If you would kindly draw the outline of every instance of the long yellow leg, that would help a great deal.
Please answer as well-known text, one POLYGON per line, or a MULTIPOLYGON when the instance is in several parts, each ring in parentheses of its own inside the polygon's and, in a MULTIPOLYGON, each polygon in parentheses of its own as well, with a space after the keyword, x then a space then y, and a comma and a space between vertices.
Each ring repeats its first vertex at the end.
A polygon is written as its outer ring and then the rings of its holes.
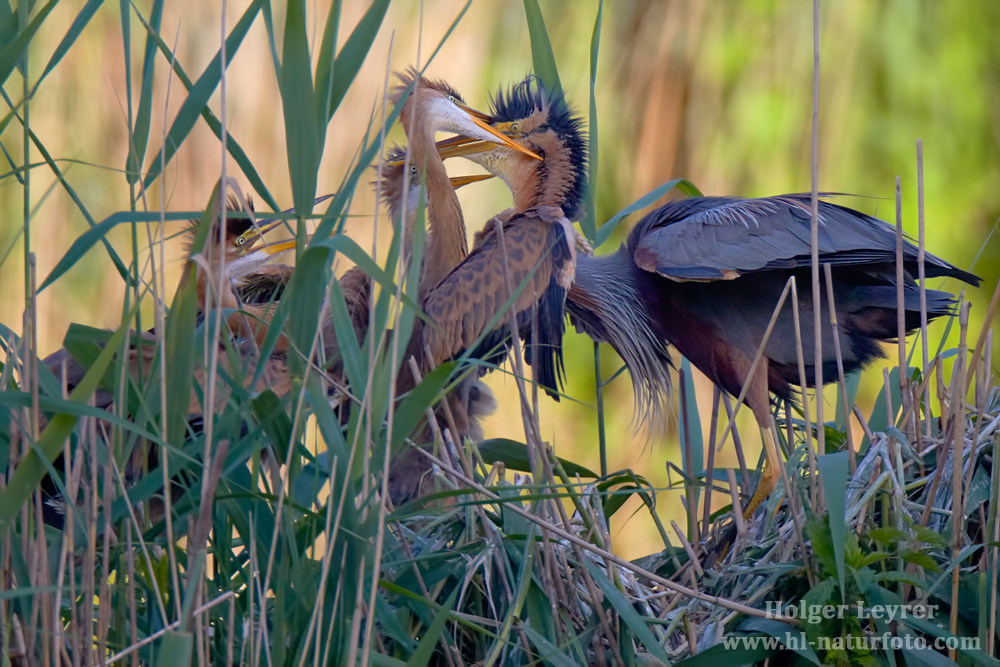
POLYGON ((746 506, 743 513, 744 519, 749 520, 757 509, 767 498, 776 487, 780 472, 779 466, 781 465, 776 443, 772 435, 772 428, 765 428, 760 428, 765 455, 765 460, 762 470, 761 476, 754 494, 746 506))

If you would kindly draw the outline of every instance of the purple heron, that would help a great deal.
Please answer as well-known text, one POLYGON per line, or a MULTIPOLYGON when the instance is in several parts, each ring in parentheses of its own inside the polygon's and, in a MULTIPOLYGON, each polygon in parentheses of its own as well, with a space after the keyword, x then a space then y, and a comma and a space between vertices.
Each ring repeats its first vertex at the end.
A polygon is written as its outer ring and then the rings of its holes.
MULTIPOLYGON (((663 409, 669 390, 669 344, 675 347, 718 386, 735 397, 748 382, 746 401, 763 432, 766 461, 761 481, 746 510, 749 516, 775 486, 779 459, 770 432, 770 394, 790 400, 799 381, 792 305, 783 307, 752 378, 748 374, 787 279, 794 277, 799 285, 810 285, 810 195, 788 195, 757 199, 702 197, 668 203, 644 216, 618 251, 608 256, 579 256, 565 308, 575 326, 596 340, 610 343, 628 366, 642 419, 663 409)), ((878 343, 896 338, 895 227, 847 207, 820 201, 820 262, 830 265, 845 373, 884 356, 878 343)), ((532 128, 550 126, 544 93, 528 79, 492 103, 493 126, 544 156, 543 167, 532 166, 504 148, 477 145, 461 139, 446 142, 455 155, 463 144, 469 158, 504 180, 512 192, 515 211, 525 206, 539 191, 531 170, 544 171, 554 182, 576 183, 585 167, 584 159, 551 159, 575 151, 557 144, 541 149, 532 139, 532 128)), ((905 326, 909 333, 920 324, 919 289, 913 277, 917 271, 917 247, 904 243, 904 292, 905 326)), ((811 293, 806 288, 797 292, 807 385, 815 376, 811 293)), ((821 301, 824 378, 838 375, 825 289, 821 301)), ((927 253, 926 277, 953 277, 977 286, 979 278, 927 253)), ((952 312, 953 298, 947 291, 926 291, 929 319, 952 312)))

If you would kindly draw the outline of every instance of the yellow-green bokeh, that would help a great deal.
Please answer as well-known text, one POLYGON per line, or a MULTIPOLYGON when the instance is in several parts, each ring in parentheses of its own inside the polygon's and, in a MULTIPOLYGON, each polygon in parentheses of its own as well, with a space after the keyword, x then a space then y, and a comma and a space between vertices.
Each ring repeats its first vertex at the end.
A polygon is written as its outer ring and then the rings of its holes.
MULTIPOLYGON (((927 243, 930 250, 963 268, 974 266, 986 285, 966 294, 973 303, 971 331, 979 332, 1000 270, 1000 240, 990 237, 1000 212, 1000 54, 995 47, 1000 4, 989 0, 822 1, 819 185, 822 190, 863 195, 844 202, 892 220, 895 176, 902 176, 904 229, 917 233, 915 141, 924 140, 927 243)), ((809 189, 812 74, 812 4, 798 0, 616 1, 606 2, 596 91, 600 144, 595 189, 599 222, 667 179, 686 176, 706 193, 757 196, 809 189)), ((106 3, 61 63, 42 84, 29 106, 31 128, 65 172, 68 181, 96 221, 129 206, 129 190, 123 174, 128 145, 126 72, 117 3, 106 3)), ((372 113, 377 113, 387 72, 425 61, 465 3, 455 0, 394 1, 370 54, 328 129, 319 191, 334 191, 349 167, 372 113)), ((428 70, 455 85, 473 106, 486 107, 489 94, 531 72, 531 53, 522 5, 505 0, 475 0, 428 70)), ((226 82, 225 121, 280 204, 291 206, 281 103, 263 21, 258 19, 232 60, 226 82)), ((70 321, 107 328, 120 322, 125 291, 104 251, 98 246, 38 299, 39 349, 43 355, 57 348, 70 321)), ((542 435, 564 456, 597 468, 592 345, 574 332, 567 339, 568 392, 581 402, 541 400, 542 435)), ((200 121, 140 207, 193 210, 203 207, 223 165, 219 141, 200 121)), ((31 249, 36 253, 39 281, 88 227, 81 212, 44 164, 30 171, 31 249)), ((567 98, 581 114, 588 115, 590 42, 597 2, 541 0, 567 98)), ((632 404, 627 378, 623 375, 607 389, 610 468, 632 467, 660 486, 667 484, 666 461, 680 462, 674 429, 651 442, 631 432, 632 404)), ((0 258, 0 321, 19 332, 23 309, 23 189, 5 164, 0 185, 0 258)), ((215 2, 166 2, 161 33, 191 77, 197 77, 219 48, 221 9, 215 2)), ((156 74, 147 165, 186 94, 161 58, 156 74)), ((32 84, 79 10, 75 3, 59 3, 33 43, 29 79, 32 84)), ((503 184, 492 182, 460 191, 470 232, 510 202, 503 184)), ((630 504, 615 524, 616 548, 627 557, 658 550, 658 536, 640 516, 626 522, 630 504)), ((512 380, 496 373, 492 380, 503 407, 486 427, 488 435, 523 439, 512 380)), ((348 230, 364 247, 372 246, 374 201, 369 188, 359 186, 348 230)), ((144 36, 140 22, 131 20, 133 93, 138 96, 144 36)), ((11 121, 0 138, 14 165, 23 163, 21 126, 11 121)), ((182 248, 175 240, 165 249, 167 295, 176 285, 182 248)), ((340 44, 367 7, 367 2, 344 1, 340 44)), ((861 400, 870 402, 882 380, 879 369, 870 369, 862 382, 861 400)), ((328 3, 309 3, 309 25, 320 35, 328 3)), ((131 257, 131 237, 124 227, 109 237, 127 262, 131 257)), ((660 493, 662 515, 679 518, 679 493, 660 493)), ((706 434, 711 387, 698 377, 698 397, 706 434)), ((21 78, 15 71, 3 88, 14 102, 21 98, 21 78)), ((227 31, 235 24, 247 3, 226 3, 227 31)), ((149 254, 145 228, 140 228, 140 260, 145 267, 149 254)), ((608 350, 602 372, 612 374, 619 363, 608 350)), ((379 248, 391 235, 383 217, 378 226, 379 248)), ((210 105, 222 117, 221 88, 210 105)), ((758 436, 748 430, 745 440, 755 448, 758 436)), ((226 168, 246 186, 231 160, 226 168)), ((727 449, 720 465, 734 463, 727 449)), ((600 251, 612 251, 620 235, 600 251)))

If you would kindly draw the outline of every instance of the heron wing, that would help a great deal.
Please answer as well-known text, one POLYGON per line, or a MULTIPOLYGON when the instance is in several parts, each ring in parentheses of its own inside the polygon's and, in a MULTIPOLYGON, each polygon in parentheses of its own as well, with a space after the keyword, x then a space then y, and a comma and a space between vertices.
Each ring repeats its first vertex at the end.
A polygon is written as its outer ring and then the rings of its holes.
MULTIPOLYGON (((732 279, 749 272, 802 267, 810 264, 811 238, 811 202, 808 193, 755 199, 707 197, 671 202, 647 215, 633 230, 630 242, 636 264, 645 270, 679 281, 710 281, 732 279)), ((818 250, 821 262, 836 265, 869 264, 895 261, 895 228, 883 221, 845 207, 821 201, 819 205, 818 250)), ((954 275, 963 279, 972 276, 927 253, 928 275, 954 275)), ((907 263, 916 262, 917 248, 904 239, 904 258, 907 263)))
POLYGON ((564 329, 563 312, 567 290, 572 282, 575 270, 575 252, 571 241, 572 227, 559 208, 539 207, 514 216, 502 224, 503 248, 492 220, 478 239, 477 245, 462 263, 429 292, 423 303, 424 309, 432 324, 424 328, 424 341, 429 348, 435 364, 457 357, 475 345, 472 355, 483 359, 504 342, 509 334, 509 317, 505 314, 493 321, 511 296, 505 278, 504 249, 509 267, 511 288, 517 294, 512 306, 517 319, 519 333, 528 344, 537 343, 537 351, 531 348, 526 355, 529 364, 537 352, 540 366, 536 370, 540 383, 549 388, 556 388, 562 373, 561 341, 564 329), (537 307, 537 341, 531 341, 533 311, 537 307))

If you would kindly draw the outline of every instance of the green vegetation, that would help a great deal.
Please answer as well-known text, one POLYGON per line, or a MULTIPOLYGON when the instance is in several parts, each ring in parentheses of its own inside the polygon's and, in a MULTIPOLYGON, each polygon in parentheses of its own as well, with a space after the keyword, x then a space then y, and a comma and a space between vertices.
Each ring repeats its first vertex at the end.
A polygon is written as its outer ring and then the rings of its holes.
MULTIPOLYGON (((568 341, 569 401, 531 411, 534 387, 519 390, 480 446, 438 439, 431 501, 390 508, 383 502, 386 464, 456 377, 445 364, 397 403, 392 382, 413 320, 416 273, 399 268, 400 239, 371 221, 370 166, 391 139, 398 109, 380 107, 388 71, 417 61, 436 77, 479 65, 480 92, 520 79, 529 68, 564 90, 591 126, 591 202, 580 228, 606 252, 623 237, 625 217, 675 191, 757 195, 808 189, 811 56, 808 8, 790 2, 573 4, 525 1, 523 6, 427 3, 422 20, 416 3, 250 3, 225 17, 224 49, 217 7, 190 7, 187 17, 169 3, 10 3, 0 0, 0 142, 6 166, 0 175, 0 470, 0 664, 207 664, 728 664, 774 661, 825 664, 995 664, 997 649, 1000 411, 988 306, 1000 269, 1000 244, 989 234, 999 211, 995 31, 996 3, 838 3, 824 8, 820 165, 821 189, 889 194, 896 173, 913 174, 915 138, 926 145, 928 247, 986 278, 970 311, 932 329, 929 361, 895 359, 826 393, 838 416, 824 425, 826 451, 816 453, 812 411, 777 410, 787 480, 747 526, 735 519, 729 489, 752 490, 756 460, 713 455, 730 419, 685 361, 682 418, 642 464, 630 445, 628 388, 612 352, 571 334, 568 341), (288 225, 301 238, 314 229, 257 360, 274 347, 281 324, 290 341, 291 391, 247 390, 247 378, 266 379, 266 361, 241 363, 214 310, 199 323, 193 287, 171 241, 188 218, 200 219, 196 248, 206 236, 211 183, 230 190, 233 177, 271 211, 294 205, 288 225), (311 363, 325 299, 339 334, 352 330, 334 276, 355 262, 379 275, 372 337, 341 336, 353 399, 337 409, 311 363), (816 645, 820 639, 882 636, 914 640, 975 638, 957 654, 876 646, 851 651, 816 645), (69 396, 40 358, 62 345, 87 372, 69 396), (766 618, 770 603, 853 609, 841 618, 766 618), (897 604, 937 606, 932 618, 889 623, 871 610, 897 604), (66 499, 64 530, 44 525, 43 477, 66 499), (623 559, 622 525, 644 516, 643 559, 623 559), (153 325, 165 334, 145 344, 151 362, 130 374, 130 352, 153 325), (776 646, 724 648, 722 637, 776 637, 776 646), (199 429, 187 423, 193 385, 207 409, 199 429), (592 368, 602 383, 604 410, 593 409, 592 368), (600 432, 610 472, 597 478, 600 432), (149 446, 156 446, 158 467, 144 474, 149 446), (654 460, 672 460, 672 487, 654 460), (113 399, 108 411, 93 406, 101 392, 113 399), (316 208, 312 198, 329 190, 337 195, 316 208)), ((916 180, 904 177, 905 228, 916 235, 916 180)), ((506 207, 489 188, 467 217, 506 207)), ((855 204, 888 217, 890 201, 855 204)), ((496 383, 524 371, 509 364, 496 383)))

